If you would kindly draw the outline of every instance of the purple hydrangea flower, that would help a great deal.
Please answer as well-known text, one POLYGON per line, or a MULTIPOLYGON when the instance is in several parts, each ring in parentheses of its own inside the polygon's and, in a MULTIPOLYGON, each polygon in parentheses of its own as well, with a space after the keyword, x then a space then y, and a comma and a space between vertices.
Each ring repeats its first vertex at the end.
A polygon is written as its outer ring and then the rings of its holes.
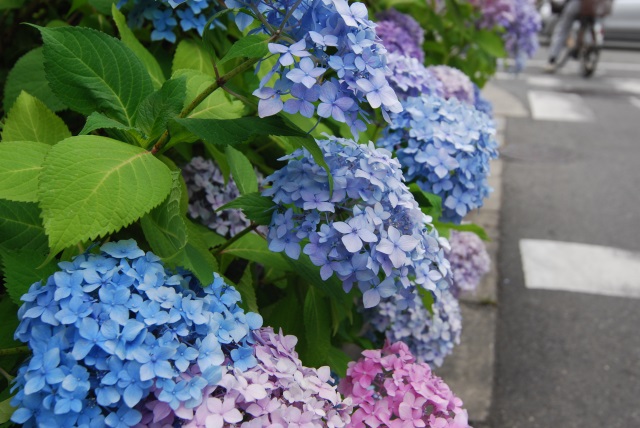
POLYGON ((365 307, 375 306, 383 298, 399 293, 410 293, 418 285, 438 295, 440 289, 448 287, 449 273, 442 248, 446 241, 440 240, 428 217, 423 214, 406 185, 398 162, 388 151, 357 144, 351 140, 333 138, 318 142, 334 180, 333 193, 330 192, 328 173, 315 162, 308 151, 301 149, 286 157, 288 164, 267 178, 273 185, 262 193, 270 197, 279 205, 273 215, 268 234, 269 249, 284 253, 297 260, 301 248, 320 269, 324 280, 335 274, 348 292, 355 283, 362 292, 365 307))
POLYGON ((410 16, 399 12, 394 9, 389 9, 377 15, 378 22, 376 28, 376 33, 381 40, 387 50, 391 53, 396 53, 407 57, 414 58, 421 63, 424 62, 424 52, 422 48, 424 41, 424 31, 418 22, 410 16))
POLYGON ((227 367, 233 367, 236 360, 241 360, 236 369, 248 369, 255 363, 249 358, 254 341, 251 331, 260 327, 262 322, 260 315, 244 312, 238 305, 241 295, 214 272, 212 283, 204 287, 195 279, 167 271, 156 255, 139 249, 133 239, 104 244, 99 252, 81 254, 69 262, 59 263, 60 270, 43 282, 34 283, 22 298, 24 302, 18 313, 20 321, 14 337, 30 346, 33 354, 19 370, 14 387, 17 392, 11 403, 17 408, 11 420, 26 426, 94 426, 131 427, 141 422, 140 407, 154 395, 167 406, 193 408, 201 403, 203 389, 219 380, 227 367), (58 293, 73 283, 74 292, 58 293), (225 334, 229 329, 235 332, 232 341, 225 334), (93 286, 96 275, 100 280, 101 286, 93 286))
POLYGON ((489 272, 490 268, 491 260, 484 243, 475 233, 452 231, 450 239, 451 250, 447 253, 447 257, 451 265, 453 276, 452 292, 456 297, 462 291, 472 291, 476 289, 484 275, 489 272))
POLYGON ((466 74, 455 68, 444 65, 440 65, 438 66, 431 66, 426 68, 442 83, 443 92, 443 96, 445 99, 456 98, 461 102, 465 102, 471 105, 475 105, 475 89, 473 83, 466 74))
POLYGON ((484 200, 491 191, 487 182, 490 160, 497 158, 497 143, 495 139, 495 127, 490 117, 453 97, 448 100, 435 96, 410 97, 403 103, 405 108, 404 112, 394 115, 391 123, 376 144, 389 150, 395 150, 399 160, 406 171, 405 175, 408 181, 415 182, 425 191, 439 195, 443 202, 443 220, 459 224, 468 212, 482 206, 484 200))
POLYGON ((412 97, 424 95, 431 95, 444 96, 444 91, 443 84, 432 71, 415 58, 404 56, 397 53, 392 53, 388 55, 388 66, 390 71, 387 77, 392 87, 395 91, 399 98, 404 99, 408 97, 412 97))
MULTIPOLYGON (((231 237, 251 224, 240 210, 232 209, 216 212, 217 209, 239 197, 240 193, 232 177, 226 183, 222 173, 218 167, 213 161, 196 156, 183 168, 182 172, 187 188, 189 199, 189 215, 220 235, 231 237)), ((259 183, 263 180, 262 175, 256 171, 259 183)))
MULTIPOLYGON (((367 104, 373 109, 381 108, 386 119, 391 112, 399 112, 402 107, 397 97, 387 81, 386 50, 375 32, 375 24, 369 20, 366 6, 358 1, 348 5, 347 0, 319 1, 269 0, 227 0, 228 7, 245 7, 264 16, 260 26, 252 31, 270 34, 276 29, 282 28, 287 37, 269 44, 269 51, 279 59, 262 80, 253 94, 260 98, 258 109, 259 116, 264 117, 276 114, 283 110, 289 113, 300 113, 309 118, 316 114, 321 118, 331 117, 348 125, 355 137, 364 129, 368 114, 362 105, 367 104), (294 91, 295 84, 303 84, 307 89, 319 89, 319 100, 298 90, 294 91), (281 98, 287 94, 295 101, 284 103, 281 98), (274 87, 267 84, 276 76, 274 87)), ((253 21, 249 15, 240 13, 236 17, 236 23, 241 27, 253 21)))

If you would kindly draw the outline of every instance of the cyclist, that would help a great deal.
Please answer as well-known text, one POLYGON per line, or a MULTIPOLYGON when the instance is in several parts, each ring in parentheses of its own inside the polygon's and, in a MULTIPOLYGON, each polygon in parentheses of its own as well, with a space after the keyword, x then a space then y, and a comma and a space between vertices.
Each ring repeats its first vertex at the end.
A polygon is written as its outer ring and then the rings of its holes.
MULTIPOLYGON (((574 22, 578 18, 594 20, 597 17, 602 17, 609 14, 611 9, 612 0, 567 0, 562 9, 561 15, 556 24, 553 31, 549 48, 548 63, 545 70, 549 72, 554 72, 556 68, 556 61, 559 54, 566 43, 574 22)), ((580 24, 584 25, 584 21, 580 24)))

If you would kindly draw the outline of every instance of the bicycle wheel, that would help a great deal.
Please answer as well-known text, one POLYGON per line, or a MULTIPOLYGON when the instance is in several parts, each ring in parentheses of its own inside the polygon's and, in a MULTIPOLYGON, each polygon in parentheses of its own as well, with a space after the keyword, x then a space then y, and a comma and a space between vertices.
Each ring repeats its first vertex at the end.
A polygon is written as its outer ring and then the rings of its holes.
POLYGON ((581 74, 584 78, 588 78, 592 76, 595 71, 599 57, 600 49, 595 46, 589 46, 584 49, 581 59, 581 74))

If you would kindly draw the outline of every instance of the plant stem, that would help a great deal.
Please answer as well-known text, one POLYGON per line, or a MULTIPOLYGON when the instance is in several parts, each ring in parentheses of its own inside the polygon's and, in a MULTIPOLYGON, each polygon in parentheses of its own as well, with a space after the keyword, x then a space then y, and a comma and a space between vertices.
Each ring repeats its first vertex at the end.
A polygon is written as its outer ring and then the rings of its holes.
MULTIPOLYGON (((249 69, 261 59, 259 58, 250 58, 229 72, 219 78, 198 95, 193 101, 182 110, 178 116, 178 118, 185 118, 201 103, 218 88, 225 85, 228 81, 237 75, 249 69)), ((152 148, 151 153, 156 154, 165 146, 169 139, 169 131, 165 129, 165 131, 152 148)))
POLYGON ((6 379, 9 384, 15 379, 15 377, 11 375, 6 371, 2 368, 0 366, 0 375, 1 375, 6 379))
POLYGON ((235 235, 215 250, 214 255, 218 255, 225 249, 245 235, 251 232, 257 228, 259 224, 253 223, 252 224, 240 232, 235 235))
POLYGON ((0 356, 19 355, 25 355, 30 353, 31 351, 29 347, 27 346, 20 346, 18 347, 11 348, 5 349, 0 349, 0 356))

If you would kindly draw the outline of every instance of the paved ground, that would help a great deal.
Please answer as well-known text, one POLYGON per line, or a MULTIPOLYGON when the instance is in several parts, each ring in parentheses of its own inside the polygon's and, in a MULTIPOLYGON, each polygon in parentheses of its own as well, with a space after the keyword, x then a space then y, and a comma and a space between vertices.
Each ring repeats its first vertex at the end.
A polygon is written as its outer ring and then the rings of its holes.
POLYGON ((637 332, 640 320, 640 293, 640 227, 640 54, 635 52, 614 52, 593 80, 586 81, 576 77, 573 63, 558 76, 541 75, 536 63, 515 80, 502 75, 495 84, 516 96, 533 115, 508 119, 505 135, 508 144, 503 151, 503 201, 501 219, 499 307, 498 312, 495 375, 492 405, 488 421, 493 428, 574 427, 640 427, 640 336, 637 332))
POLYGON ((501 148, 501 160, 492 164, 492 184, 497 190, 473 220, 487 228, 492 238, 489 248, 496 267, 487 277, 478 293, 461 299, 464 321, 462 344, 437 372, 464 401, 475 428, 592 427, 640 427, 640 336, 635 332, 640 324, 640 301, 632 297, 640 296, 640 114, 640 52, 604 51, 597 73, 590 81, 577 77, 577 63, 570 63, 557 75, 543 75, 544 51, 518 76, 500 73, 484 92, 493 103, 500 122, 499 140, 508 143, 501 148))

